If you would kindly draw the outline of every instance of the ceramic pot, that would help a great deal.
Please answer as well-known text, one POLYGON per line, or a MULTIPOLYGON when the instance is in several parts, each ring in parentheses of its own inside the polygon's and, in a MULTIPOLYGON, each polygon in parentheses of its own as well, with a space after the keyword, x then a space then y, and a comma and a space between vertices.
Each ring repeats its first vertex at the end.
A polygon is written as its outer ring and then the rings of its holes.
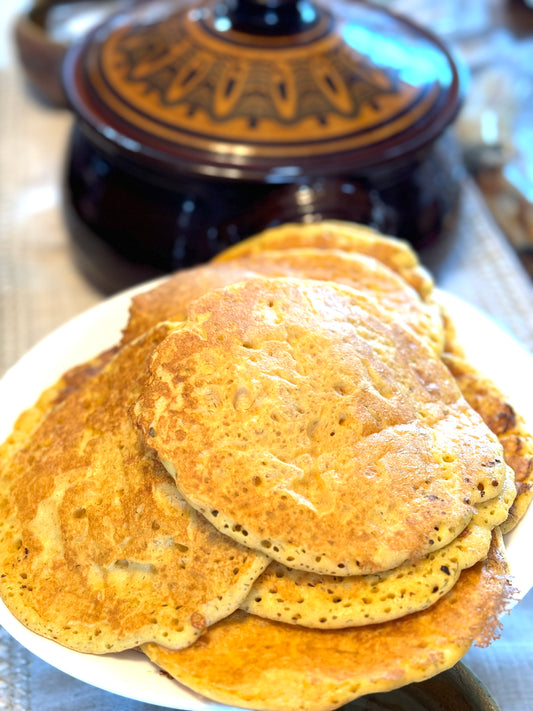
POLYGON ((287 0, 202 0, 200 4, 179 0, 153 0, 137 3, 106 21, 68 51, 63 69, 64 89, 76 118, 66 162, 64 204, 75 253, 82 269, 103 291, 112 292, 151 276, 207 260, 219 250, 262 229, 284 221, 312 221, 336 217, 363 222, 410 241, 418 249, 438 239, 456 204, 460 163, 448 129, 460 107, 464 84, 464 73, 445 45, 428 32, 378 6, 356 0, 328 3, 287 0))

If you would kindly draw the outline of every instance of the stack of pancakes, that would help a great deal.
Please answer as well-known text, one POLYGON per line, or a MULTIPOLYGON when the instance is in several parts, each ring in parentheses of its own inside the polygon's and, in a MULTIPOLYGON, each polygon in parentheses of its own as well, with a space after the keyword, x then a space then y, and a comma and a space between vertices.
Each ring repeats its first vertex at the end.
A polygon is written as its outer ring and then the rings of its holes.
POLYGON ((427 678, 453 665, 473 643, 488 644, 497 632, 499 616, 512 595, 502 537, 523 516, 532 496, 533 437, 502 393, 467 361, 429 277, 408 245, 356 224, 328 222, 310 225, 284 225, 242 242, 209 264, 178 273, 134 297, 119 344, 67 373, 22 415, 0 451, 0 594, 13 614, 34 631, 72 649, 98 654, 136 647, 179 682, 213 700, 254 709, 332 709, 358 697, 427 678))

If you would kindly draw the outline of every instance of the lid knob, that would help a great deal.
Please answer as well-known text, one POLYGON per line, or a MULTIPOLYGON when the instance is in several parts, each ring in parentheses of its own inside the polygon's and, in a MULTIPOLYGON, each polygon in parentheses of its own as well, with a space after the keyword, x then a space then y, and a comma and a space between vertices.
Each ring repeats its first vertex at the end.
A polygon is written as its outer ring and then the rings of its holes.
POLYGON ((220 3, 214 10, 219 28, 225 23, 228 29, 232 28, 238 31, 254 35, 278 36, 295 34, 307 30, 317 22, 317 8, 308 0, 227 0, 220 3))

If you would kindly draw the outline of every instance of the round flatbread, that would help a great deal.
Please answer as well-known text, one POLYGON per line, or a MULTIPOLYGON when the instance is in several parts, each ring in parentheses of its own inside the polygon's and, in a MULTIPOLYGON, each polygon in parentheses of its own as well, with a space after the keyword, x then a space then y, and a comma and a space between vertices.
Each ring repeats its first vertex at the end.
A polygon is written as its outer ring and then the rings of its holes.
POLYGON ((153 447, 174 477, 183 496, 225 534, 291 567, 327 574, 352 575, 381 572, 445 546, 463 530, 475 512, 475 504, 499 495, 507 472, 500 443, 464 399, 449 372, 437 356, 376 301, 353 289, 321 281, 267 278, 250 280, 211 292, 189 306, 187 322, 160 344, 151 360, 151 375, 134 410, 147 444, 153 447))

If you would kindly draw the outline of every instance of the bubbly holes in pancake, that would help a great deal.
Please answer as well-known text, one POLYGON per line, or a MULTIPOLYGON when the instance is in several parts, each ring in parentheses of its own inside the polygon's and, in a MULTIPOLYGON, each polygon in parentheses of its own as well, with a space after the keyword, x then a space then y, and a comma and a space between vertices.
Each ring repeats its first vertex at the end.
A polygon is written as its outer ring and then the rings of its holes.
POLYGON ((319 420, 314 420, 308 424, 307 429, 307 434, 309 438, 313 438, 316 429, 319 424, 319 420))
POLYGON ((233 401, 233 405, 235 410, 246 410, 250 408, 253 403, 251 395, 249 391, 245 386, 240 386, 237 390, 234 396, 233 401))
POLYGON ((336 393, 342 396, 345 396, 353 393, 353 385, 342 382, 338 382, 333 387, 336 393))

